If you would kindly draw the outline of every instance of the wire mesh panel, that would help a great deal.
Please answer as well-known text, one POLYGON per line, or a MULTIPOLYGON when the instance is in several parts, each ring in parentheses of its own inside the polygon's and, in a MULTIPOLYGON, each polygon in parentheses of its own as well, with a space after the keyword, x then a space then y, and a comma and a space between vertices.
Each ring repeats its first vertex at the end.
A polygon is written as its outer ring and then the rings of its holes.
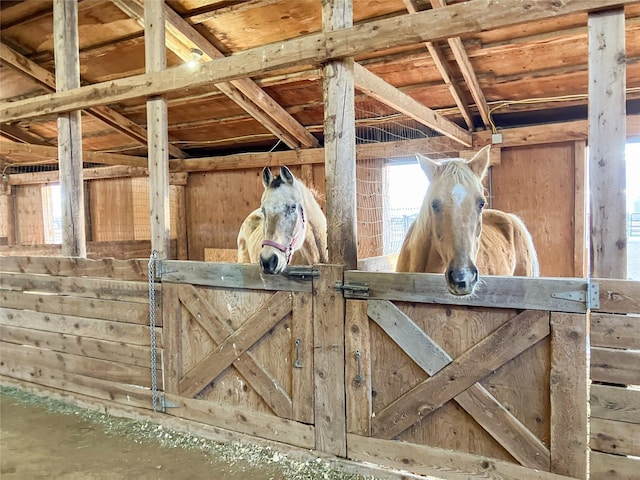
POLYGON ((458 152, 451 152, 451 142, 433 130, 410 118, 374 100, 367 100, 356 104, 357 177, 358 253, 359 258, 397 254, 407 231, 419 211, 428 182, 414 155, 419 152, 437 158, 442 158, 458 152))

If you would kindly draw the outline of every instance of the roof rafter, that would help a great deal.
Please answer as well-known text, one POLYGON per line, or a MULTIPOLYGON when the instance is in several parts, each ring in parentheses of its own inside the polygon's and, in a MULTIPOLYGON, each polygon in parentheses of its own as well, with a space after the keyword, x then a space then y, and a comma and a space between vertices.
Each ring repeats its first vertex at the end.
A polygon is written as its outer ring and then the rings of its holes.
POLYGON ((354 75, 356 87, 370 96, 423 124, 467 146, 472 146, 472 137, 470 133, 431 109, 423 105, 411 97, 385 81, 357 63, 354 63, 354 75))
MULTIPOLYGON (((429 42, 424 43, 432 58, 436 67, 440 73, 452 96, 465 122, 470 130, 473 130, 474 126, 472 115, 465 99, 465 94, 455 81, 450 67, 441 48, 437 43, 429 42)), ((408 11, 412 14, 420 12, 416 0, 403 0, 408 11)))
MULTIPOLYGON (((490 111, 485 97, 483 93, 472 65, 466 51, 463 43, 460 37, 456 36, 446 39, 450 47, 471 94, 475 102, 485 127, 487 127, 491 124, 490 115, 490 111)), ((447 6, 446 0, 430 0, 431 5, 435 8, 441 8, 447 6)))
MULTIPOLYGON (((249 77, 228 82, 217 83, 216 87, 291 148, 307 148, 320 146, 318 140, 252 80, 249 77)), ((169 6, 164 4, 167 33, 167 47, 183 60, 187 61, 192 60, 192 49, 196 48, 203 53, 203 59, 208 61, 226 56, 214 46, 193 27, 169 6)), ((140 0, 112 0, 115 5, 144 26, 144 8, 140 0)))
MULTIPOLYGON (((56 92, 56 83, 54 74, 12 49, 4 43, 0 42, 0 59, 2 62, 21 74, 25 75, 38 82, 41 87, 50 92, 56 92)), ((86 113, 90 115, 139 143, 146 146, 147 142, 147 131, 142 127, 125 116, 106 106, 97 106, 92 108, 87 109, 86 113)), ((169 146, 169 154, 176 158, 184 158, 185 154, 178 148, 174 146, 169 146)), ((28 143, 37 143, 32 141, 27 142, 28 143)))
POLYGON ((0 121, 20 120, 116 102, 127 99, 182 91, 202 85, 234 80, 297 65, 318 65, 328 60, 349 57, 390 48, 443 40, 451 37, 556 17, 634 3, 638 0, 599 0, 596 6, 592 0, 575 0, 563 3, 552 0, 502 0, 503 9, 495 9, 493 0, 475 0, 415 14, 383 19, 336 31, 329 35, 316 33, 254 48, 226 57, 201 64, 195 70, 187 66, 172 67, 157 73, 136 75, 98 83, 67 91, 48 94, 11 102, 0 102, 0 121), (508 9, 509 16, 502 14, 508 9))

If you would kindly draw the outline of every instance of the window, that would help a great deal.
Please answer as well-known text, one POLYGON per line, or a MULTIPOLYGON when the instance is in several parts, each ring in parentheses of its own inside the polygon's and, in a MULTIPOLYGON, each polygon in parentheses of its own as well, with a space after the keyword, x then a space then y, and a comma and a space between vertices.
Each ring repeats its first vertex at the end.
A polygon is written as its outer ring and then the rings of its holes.
POLYGON ((399 253, 404 238, 408 229, 418 215, 428 184, 428 179, 417 162, 408 163, 392 162, 386 166, 388 204, 387 205, 390 231, 385 232, 384 243, 384 255, 399 253))
POLYGON ((43 218, 44 244, 62 244, 62 221, 60 184, 53 185, 44 185, 41 190, 42 200, 43 218))
POLYGON ((640 143, 630 143, 626 145, 626 186, 627 208, 627 278, 633 280, 640 280, 640 183, 638 179, 640 179, 640 143))

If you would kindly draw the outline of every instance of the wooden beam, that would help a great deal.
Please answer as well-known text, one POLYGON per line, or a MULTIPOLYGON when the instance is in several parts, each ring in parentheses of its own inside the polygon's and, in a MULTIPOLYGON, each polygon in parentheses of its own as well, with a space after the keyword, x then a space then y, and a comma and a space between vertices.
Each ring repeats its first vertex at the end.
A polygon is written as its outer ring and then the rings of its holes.
MULTIPOLYGON (((55 92, 56 88, 55 75, 1 42, 0 43, 0 60, 15 70, 38 82, 47 91, 55 92)), ((139 143, 146 146, 147 142, 147 133, 145 129, 123 115, 114 110, 109 107, 103 106, 86 109, 87 113, 139 143)), ((178 148, 174 146, 170 146, 170 152, 173 157, 178 158, 185 158, 185 154, 178 148)), ((3 124, 0 128, 4 131, 6 127, 3 124)), ((38 143, 33 141, 26 142, 27 143, 38 143)))
MULTIPOLYGON (((59 175, 62 194, 62 255, 72 257, 86 257, 86 240, 85 229, 83 171, 81 113, 78 109, 74 111, 61 113, 58 116, 59 175)), ((73 90, 80 86, 79 46, 77 2, 73 0, 55 0, 53 6, 54 47, 56 62, 56 86, 61 91, 73 90)))
MULTIPOLYGON (((353 59, 329 61, 324 68, 323 96, 324 100, 324 127, 325 181, 327 195, 327 225, 329 261, 334 264, 345 265, 350 269, 356 269, 357 263, 356 155, 354 65, 353 59)), ((323 3, 323 32, 329 36, 353 25, 353 14, 351 0, 331 0, 323 3)))
MULTIPOLYGON (((472 115, 465 99, 465 94, 454 80, 454 76, 442 50, 437 43, 428 42, 424 44, 433 60, 436 67, 448 88, 450 93, 469 129, 473 131, 474 124, 472 115)), ((420 11, 416 0, 403 0, 406 8, 412 15, 420 11)))
POLYGON ((626 82, 624 8, 591 13, 588 18, 589 46, 589 181, 591 202, 590 215, 591 273, 593 277, 626 279, 627 275, 626 201, 625 194, 626 186, 625 161, 626 117, 625 90, 626 82))
MULTIPOLYGON (((10 164, 22 164, 26 165, 41 164, 54 164, 58 162, 59 153, 57 147, 40 145, 0 142, 0 158, 10 164)), ((109 165, 121 165, 133 167, 147 167, 148 163, 146 157, 138 157, 120 154, 106 153, 85 150, 82 153, 83 161, 90 163, 95 163, 109 165)))
MULTIPOLYGON (((151 250, 156 253, 158 259, 168 259, 170 255, 170 206, 168 160, 168 115, 166 98, 160 94, 147 97, 148 152, 149 160, 149 183, 151 223, 151 250)), ((145 41, 145 64, 147 73, 160 72, 166 68, 164 1, 145 0, 144 9, 145 41)))
MULTIPOLYGON (((83 178, 85 181, 89 180, 122 178, 144 178, 148 177, 148 169, 141 167, 115 166, 107 167, 93 167, 83 169, 83 178)), ((10 186, 59 183, 59 173, 55 171, 48 171, 14 174, 10 174, 7 182, 10 186)), ((185 186, 187 181, 188 173, 184 172, 180 172, 170 174, 170 185, 185 186)))
POLYGON ((49 145, 44 139, 16 125, 10 124, 0 124, 0 135, 4 138, 9 140, 13 142, 21 142, 39 145, 49 145))
POLYGON ((452 37, 561 16, 635 3, 638 0, 574 0, 570 2, 558 2, 554 0, 503 0, 499 9, 495 7, 494 0, 474 0, 433 10, 375 21, 334 32, 330 35, 319 33, 247 50, 232 56, 206 62, 194 69, 188 66, 173 67, 157 73, 140 75, 94 84, 71 91, 45 95, 18 101, 0 103, 0 122, 6 122, 112 103, 154 94, 164 94, 202 85, 234 80, 286 67, 305 65, 317 65, 332 59, 338 59, 390 48, 446 39, 452 37))
MULTIPOLYGON (((456 36, 447 39, 448 43, 469 90, 475 102, 486 128, 491 124, 489 108, 487 104, 486 99, 482 91, 476 75, 461 38, 456 36)), ((434 8, 441 8, 447 5, 446 0, 430 0, 431 4, 434 8)), ((497 9, 495 5, 489 8, 497 9)))
MULTIPOLYGON (((252 80, 247 78, 216 84, 217 88, 240 106, 291 148, 303 147, 308 148, 320 146, 318 140, 252 80)), ((208 61, 226 56, 214 46, 193 27, 169 6, 164 4, 168 42, 167 47, 186 62, 193 60, 192 48, 196 48, 202 52, 202 61, 208 61)), ((143 22, 141 0, 113 0, 114 3, 126 13, 140 22, 143 22)))
POLYGON ((354 63, 354 77, 357 88, 368 95, 423 124, 430 128, 467 146, 472 146, 472 137, 470 133, 431 109, 425 106, 374 74, 359 64, 354 63))

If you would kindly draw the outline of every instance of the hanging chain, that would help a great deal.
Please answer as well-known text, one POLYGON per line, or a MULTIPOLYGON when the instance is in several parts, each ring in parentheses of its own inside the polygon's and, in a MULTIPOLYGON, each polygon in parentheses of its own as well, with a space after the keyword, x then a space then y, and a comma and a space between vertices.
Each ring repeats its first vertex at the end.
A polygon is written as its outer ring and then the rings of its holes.
POLYGON ((151 368, 151 383, 152 403, 154 412, 158 411, 159 397, 157 385, 157 352, 156 329, 156 310, 155 287, 155 264, 157 256, 157 252, 154 250, 151 254, 148 266, 149 294, 149 308, 150 342, 151 368))

